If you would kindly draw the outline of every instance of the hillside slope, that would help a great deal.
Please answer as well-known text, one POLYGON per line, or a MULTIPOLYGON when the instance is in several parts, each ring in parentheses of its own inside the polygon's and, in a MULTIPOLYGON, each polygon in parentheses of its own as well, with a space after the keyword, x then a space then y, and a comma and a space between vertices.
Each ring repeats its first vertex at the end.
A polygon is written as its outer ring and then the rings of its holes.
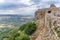
POLYGON ((0 36, 2 36, 0 40, 30 40, 30 37, 29 36, 36 30, 36 26, 34 22, 29 22, 25 24, 24 24, 19 27, 17 27, 4 33, 0 36))

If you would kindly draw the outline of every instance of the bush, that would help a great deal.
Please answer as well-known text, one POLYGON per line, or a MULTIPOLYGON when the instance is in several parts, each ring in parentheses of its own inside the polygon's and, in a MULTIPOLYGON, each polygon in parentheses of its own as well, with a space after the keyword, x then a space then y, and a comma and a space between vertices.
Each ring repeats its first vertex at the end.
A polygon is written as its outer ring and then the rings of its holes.
POLYGON ((58 34, 58 37, 60 37, 60 32, 56 34, 58 34))
POLYGON ((0 40, 11 40, 11 38, 9 37, 4 37, 0 40))
POLYGON ((29 35, 31 35, 36 29, 36 24, 33 22, 29 22, 25 24, 20 27, 20 30, 24 32, 29 35))
POLYGON ((60 30, 59 32, 58 27, 55 27, 54 29, 56 32, 58 36, 59 38, 60 36, 60 30))
POLYGON ((30 40, 29 36, 23 32, 18 31, 19 34, 20 32, 20 36, 15 37, 15 40, 30 40))
POLYGON ((2 40, 10 40, 10 38, 5 38, 2 40))
POLYGON ((9 37, 6 37, 2 39, 5 40, 30 40, 29 36, 23 32, 19 31, 17 31, 17 32, 11 35, 10 33, 10 37, 8 34, 9 37))

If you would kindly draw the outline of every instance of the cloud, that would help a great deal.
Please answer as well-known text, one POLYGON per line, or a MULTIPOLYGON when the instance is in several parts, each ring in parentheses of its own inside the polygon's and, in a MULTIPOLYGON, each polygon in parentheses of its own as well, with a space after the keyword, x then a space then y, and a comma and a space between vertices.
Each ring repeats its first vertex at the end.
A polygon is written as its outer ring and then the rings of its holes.
POLYGON ((11 10, 19 8, 28 7, 28 5, 21 4, 17 3, 2 3, 4 4, 0 4, 0 10, 10 10, 13 9, 11 10))
POLYGON ((32 6, 23 8, 20 8, 14 11, 18 14, 22 14, 25 15, 28 14, 26 15, 30 14, 33 15, 31 14, 35 14, 34 13, 37 9, 36 5, 32 6))
POLYGON ((0 0, 0 3, 3 3, 4 1, 5 0, 0 0))
POLYGON ((56 1, 58 0, 38 0, 37 3, 34 1, 35 5, 39 8, 46 8, 50 6, 52 4, 56 4, 54 5, 59 6, 60 2, 60 0, 56 1))
POLYGON ((30 0, 20 0, 19 2, 26 5, 30 5, 35 4, 30 0))
POLYGON ((8 10, 11 9, 9 10, 13 9, 26 7, 29 7, 34 4, 31 0, 4 0, 4 3, 0 3, 0 10, 8 10))
POLYGON ((59 7, 60 1, 60 0, 56 1, 58 0, 1 0, 3 1, 0 0, 1 4, 0 2, 0 13, 6 14, 4 13, 11 14, 34 14, 35 11, 40 8, 44 8, 49 7, 50 4, 54 4, 59 7), (2 11, 1 12, 1 10, 2 10, 2 11))
POLYGON ((19 3, 27 5, 30 5, 35 4, 30 0, 5 0, 5 2, 10 3, 19 3))
POLYGON ((34 13, 37 9, 38 8, 34 5, 35 6, 32 6, 24 8, 19 8, 15 10, 0 10, 0 13, 5 14, 19 14, 26 15, 30 15, 34 14, 34 13))
POLYGON ((13 10, 0 10, 0 14, 15 14, 17 13, 13 10))
POLYGON ((4 0, 6 1, 2 4, 0 4, 0 13, 5 14, 25 14, 23 13, 27 14, 31 14, 33 12, 35 12, 33 11, 37 8, 36 7, 31 5, 35 4, 30 0, 4 0))

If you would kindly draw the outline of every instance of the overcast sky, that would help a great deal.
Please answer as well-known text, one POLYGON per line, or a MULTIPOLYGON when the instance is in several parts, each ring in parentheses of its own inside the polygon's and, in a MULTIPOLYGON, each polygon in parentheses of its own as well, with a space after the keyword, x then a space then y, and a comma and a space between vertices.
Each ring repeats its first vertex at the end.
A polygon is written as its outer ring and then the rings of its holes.
POLYGON ((0 0, 0 14, 25 14, 23 15, 31 14, 29 15, 34 14, 35 11, 40 8, 44 8, 49 7, 50 4, 55 4, 58 8, 60 5, 60 0, 0 0))

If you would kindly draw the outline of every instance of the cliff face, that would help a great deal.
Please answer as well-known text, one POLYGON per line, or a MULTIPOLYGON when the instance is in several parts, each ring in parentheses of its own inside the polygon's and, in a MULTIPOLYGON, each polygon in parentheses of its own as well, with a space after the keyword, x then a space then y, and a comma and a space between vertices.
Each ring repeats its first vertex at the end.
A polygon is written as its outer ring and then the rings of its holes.
MULTIPOLYGON (((60 21, 57 20, 60 20, 59 16, 60 18, 60 13, 59 15, 60 11, 59 12, 60 8, 55 7, 55 5, 53 4, 51 4, 50 8, 38 9, 35 13, 35 21, 37 29, 36 30, 31 36, 31 40, 59 40, 59 38, 56 31, 55 32, 54 28, 58 27, 58 23, 60 28, 60 22, 59 24, 60 21)), ((59 30, 60 30, 60 29, 59 28, 59 30)))

